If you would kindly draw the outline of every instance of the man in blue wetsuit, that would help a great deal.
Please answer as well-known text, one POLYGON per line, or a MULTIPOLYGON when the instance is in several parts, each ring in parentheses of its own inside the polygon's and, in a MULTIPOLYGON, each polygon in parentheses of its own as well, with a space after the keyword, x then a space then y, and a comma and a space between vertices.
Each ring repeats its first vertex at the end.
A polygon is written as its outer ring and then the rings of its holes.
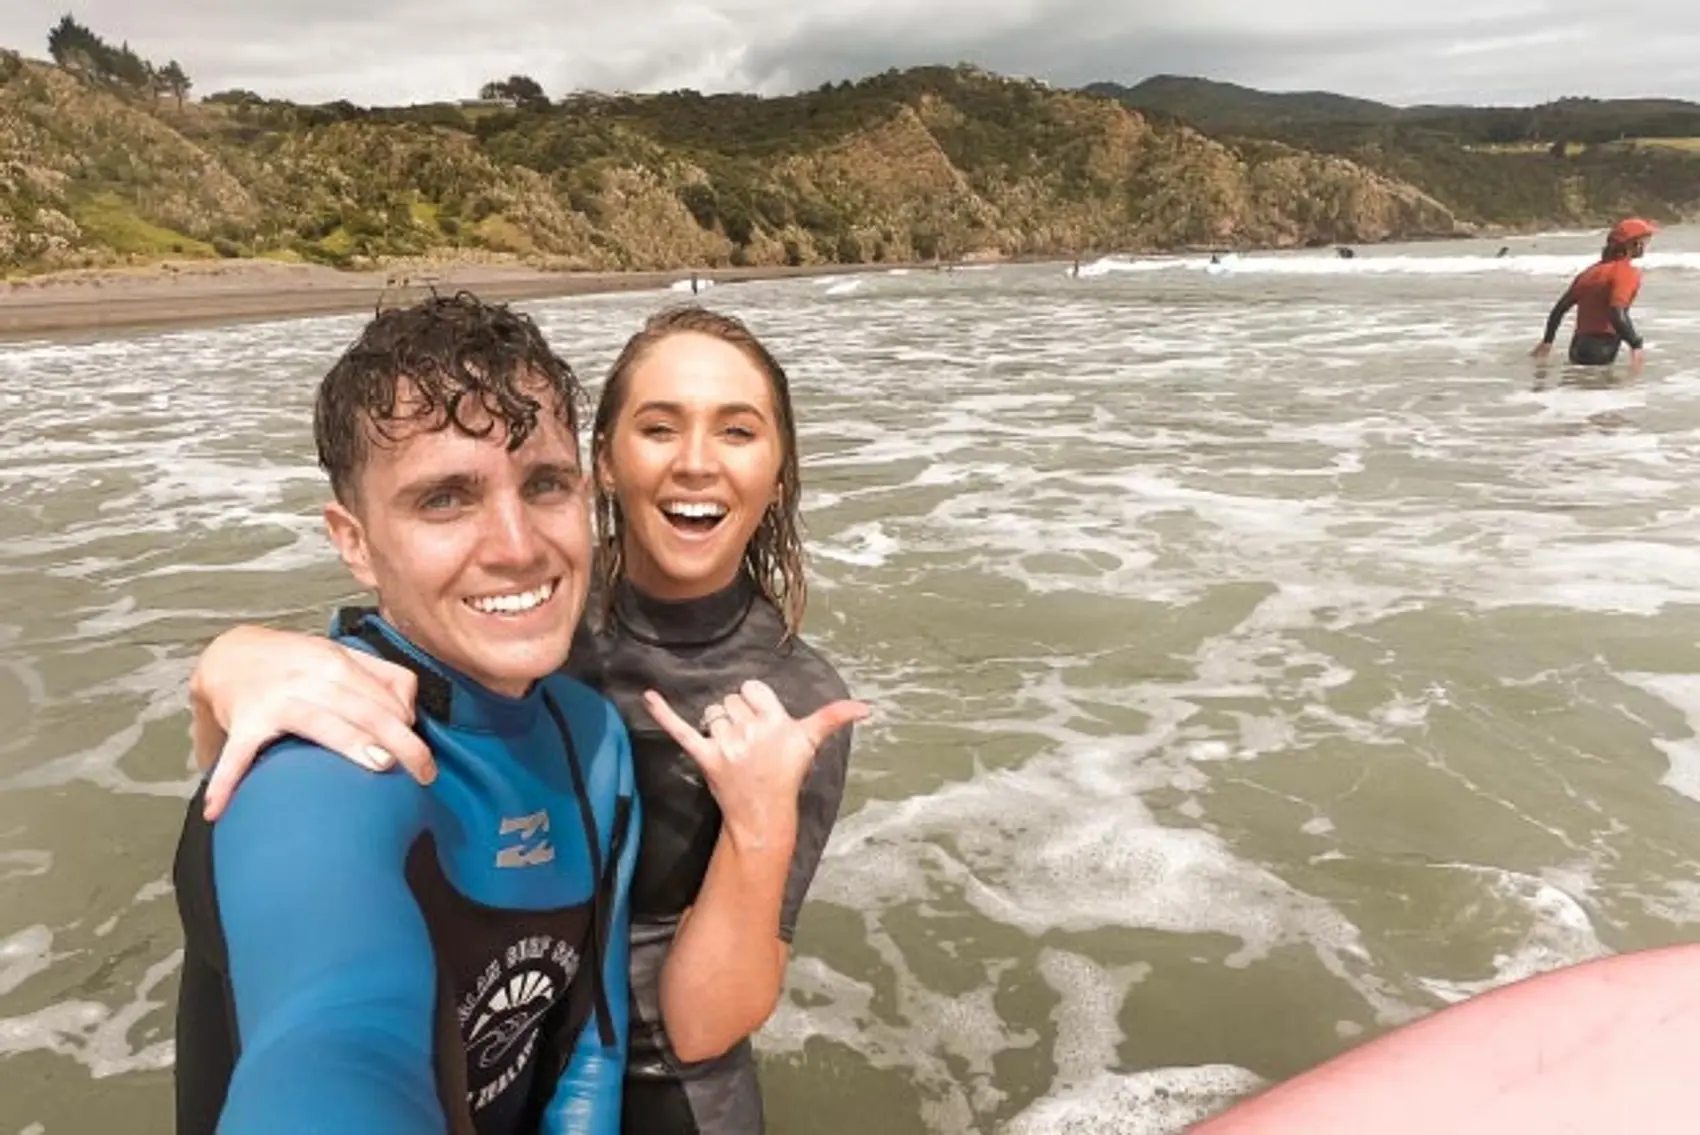
POLYGON ((461 294, 379 314, 324 378, 317 396, 314 437, 335 498, 324 511, 331 538, 357 581, 376 592, 377 610, 340 623, 343 642, 412 670, 419 682, 414 719, 440 770, 427 788, 402 775, 373 776, 331 752, 291 737, 270 748, 217 826, 204 821, 200 793, 191 805, 174 867, 186 949, 177 1025, 177 1131, 237 1133, 618 1133, 627 1035, 628 900, 639 824, 628 735, 610 703, 561 672, 585 599, 591 564, 589 501, 577 447, 578 382, 526 317, 461 294))

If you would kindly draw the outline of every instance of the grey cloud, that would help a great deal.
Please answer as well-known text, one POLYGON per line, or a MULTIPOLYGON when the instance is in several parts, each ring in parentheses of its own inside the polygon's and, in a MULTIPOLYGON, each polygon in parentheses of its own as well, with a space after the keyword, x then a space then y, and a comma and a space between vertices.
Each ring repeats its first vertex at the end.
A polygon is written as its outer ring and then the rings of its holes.
POLYGON ((944 28, 916 16, 911 22, 861 29, 834 28, 831 35, 806 27, 783 42, 766 43, 753 52, 750 67, 763 87, 808 86, 830 79, 919 62, 972 59, 996 70, 1031 75, 1065 86, 1106 78, 1130 84, 1154 73, 1198 74, 1276 89, 1320 88, 1397 101, 1534 101, 1570 94, 1613 96, 1652 93, 1700 99, 1700 6, 1662 0, 1637 0, 1613 9, 1570 3, 1501 7, 1444 0, 1367 14, 1358 4, 1332 6, 1360 10, 1329 13, 1313 0, 1279 0, 1257 4, 1261 18, 1210 24, 1172 4, 1075 1, 1047 4, 1043 18, 944 28), (1525 46, 1518 41, 1538 32, 1561 33, 1552 43, 1525 46), (1296 13, 1286 22, 1270 17, 1270 11, 1296 13))
MULTIPOLYGON (((1573 94, 1609 96, 1657 94, 1700 99, 1700 7, 1687 0, 1630 0, 1613 8, 1571 0, 1431 0, 1420 4, 1368 5, 1359 0, 1166 0, 939 0, 923 5, 897 0, 647 0, 612 6, 603 0, 515 0, 468 12, 463 0, 86 0, 74 9, 79 20, 157 60, 175 57, 189 70, 202 94, 234 85, 309 101, 343 97, 370 105, 470 96, 484 80, 516 72, 534 75, 549 91, 674 88, 785 92, 901 66, 967 61, 1068 86, 1105 78, 1130 84, 1156 72, 1198 74, 1277 89, 1320 88, 1395 101, 1526 102, 1573 94)), ((0 44, 44 55, 46 32, 64 10, 64 0, 15 0, 0 7, 0 44)))

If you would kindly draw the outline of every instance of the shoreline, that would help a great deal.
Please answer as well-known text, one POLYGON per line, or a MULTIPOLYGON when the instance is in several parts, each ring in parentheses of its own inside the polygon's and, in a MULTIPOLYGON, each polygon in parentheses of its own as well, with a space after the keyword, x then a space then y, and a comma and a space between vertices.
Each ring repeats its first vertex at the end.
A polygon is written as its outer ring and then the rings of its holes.
POLYGON ((490 301, 514 301, 664 289, 697 275, 716 287, 752 281, 885 272, 895 268, 930 270, 933 265, 896 263, 615 271, 554 271, 510 265, 455 262, 365 271, 341 271, 323 266, 259 260, 169 262, 142 267, 83 270, 0 282, 0 343, 37 339, 94 338, 137 331, 211 327, 372 311, 381 299, 420 296, 431 286, 442 292, 467 289, 490 301))
MULTIPOLYGON (((72 270, 0 280, 0 344, 32 340, 86 340, 142 332, 291 320, 372 311, 383 299, 417 298, 434 285, 439 291, 470 290, 487 300, 508 302, 665 289, 698 275, 716 287, 756 281, 883 273, 897 268, 915 272, 1003 264, 1087 262, 1108 255, 1203 255, 1214 249, 1205 246, 1159 250, 1084 250, 1077 255, 968 256, 951 262, 902 262, 588 271, 539 268, 508 261, 455 260, 408 262, 366 270, 341 270, 314 264, 257 258, 165 261, 143 265, 72 270)), ((1362 248, 1392 243, 1429 243, 1553 235, 1541 232, 1481 231, 1358 243, 1362 248)), ((1262 252, 1302 252, 1300 248, 1267 248, 1262 252)))

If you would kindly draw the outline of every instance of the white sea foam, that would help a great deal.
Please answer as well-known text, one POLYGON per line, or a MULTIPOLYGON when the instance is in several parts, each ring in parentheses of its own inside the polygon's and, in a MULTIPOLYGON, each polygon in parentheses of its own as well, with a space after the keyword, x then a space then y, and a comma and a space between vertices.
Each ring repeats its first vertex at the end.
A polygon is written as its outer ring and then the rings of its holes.
POLYGON ((1451 1004, 1497 987, 1566 966, 1604 956, 1610 952, 1597 936, 1588 913, 1573 895, 1546 881, 1497 868, 1443 864, 1441 868, 1480 877, 1489 895, 1526 924, 1516 943, 1494 955, 1492 974, 1473 980, 1449 980, 1427 977, 1418 980, 1429 991, 1451 1004))
POLYGON ((815 548, 815 554, 824 558, 864 567, 875 567, 884 563, 899 547, 898 542, 885 533, 878 521, 844 530, 833 541, 823 541, 815 548))
POLYGON ((0 853, 0 882, 12 879, 39 877, 48 873, 52 866, 53 858, 50 852, 42 850, 20 850, 0 853))
POLYGON ((763 1052, 796 1056, 812 1040, 828 1040, 856 1053, 874 1069, 898 1070, 924 1091, 923 1116, 934 1130, 972 1131, 977 1117, 996 1110, 1008 1094, 997 1083, 992 1061, 999 1052, 1036 1044, 1036 1033, 1022 1024, 1004 1021, 995 1006, 998 981, 1011 968, 1007 965, 988 967, 967 994, 943 995, 922 983, 908 966, 903 949, 876 925, 869 928, 868 941, 894 978, 896 1022, 874 1008, 874 991, 866 983, 846 977, 818 959, 800 958, 791 965, 786 982, 791 992, 757 1039, 763 1052))
POLYGON ((1684 716, 1690 732, 1689 736, 1676 738, 1655 735, 1651 741, 1668 759, 1670 767, 1660 783, 1671 790, 1696 801, 1700 801, 1700 674, 1658 674, 1631 672, 1620 675, 1624 681, 1668 703, 1684 716))
MULTIPOLYGON (((1168 256, 1131 259, 1109 256, 1081 266, 1080 277, 1100 277, 1117 273, 1140 273, 1182 271, 1231 276, 1266 275, 1293 276, 1441 276, 1499 274, 1518 276, 1560 277, 1573 275, 1597 260, 1597 252, 1563 255, 1521 253, 1504 257, 1489 255, 1380 255, 1373 249, 1367 249, 1348 259, 1335 253, 1319 254, 1272 253, 1222 255, 1216 263, 1207 256, 1168 256)), ((1650 251, 1644 258, 1641 265, 1650 272, 1700 272, 1700 253, 1650 251)))
POLYGON ((1071 1085, 1032 1105, 1002 1130, 1008 1135, 1176 1135, 1224 1109, 1228 1105, 1267 1086, 1264 1080, 1247 1070, 1231 1065, 1205 1065, 1154 1069, 1130 1074, 1103 1073, 1083 1083, 1071 1085))
POLYGON ((1223 934, 1238 944, 1222 953, 1222 964, 1240 968, 1267 956, 1278 945, 1303 944, 1315 950, 1321 965, 1358 989, 1381 1020, 1404 1019, 1413 1011, 1360 969, 1366 957, 1357 929, 1330 905, 1297 891, 1274 875, 1237 857, 1220 838, 1200 829, 1159 825, 1140 800, 1140 793, 1166 785, 1198 787, 1202 783, 1190 765, 1139 760, 1139 754, 1161 745, 1181 728, 1187 712, 1176 703, 1145 737, 1031 760, 1018 769, 982 773, 972 781, 897 802, 870 804, 840 823, 829 862, 817 885, 820 899, 852 909, 875 910, 911 903, 930 903, 956 892, 981 915, 1036 936, 1055 931, 1079 932, 1115 928, 1156 930, 1178 935, 1223 934))
POLYGON ((96 1001, 64 1001, 27 1015, 0 1019, 0 1057, 14 1057, 28 1052, 47 1051, 77 1061, 96 1079, 133 1072, 162 1070, 173 1065, 174 1043, 168 1039, 136 1046, 130 1035, 143 1020, 167 1005, 155 992, 182 964, 182 951, 178 950, 146 970, 129 1001, 115 1009, 96 1001))
POLYGON ((52 954, 53 934, 47 926, 37 925, 18 932, 5 939, 0 939, 0 995, 5 995, 51 967, 53 960, 52 954))
POLYGON ((1053 1058, 1057 1066, 1059 1084, 1077 1084, 1120 1064, 1118 1047, 1125 1038, 1117 1019, 1130 986, 1144 980, 1152 972, 1149 964, 1138 964, 1109 970, 1078 954, 1047 948, 1040 953, 1039 972, 1061 998, 1051 1017, 1057 1032, 1053 1058))

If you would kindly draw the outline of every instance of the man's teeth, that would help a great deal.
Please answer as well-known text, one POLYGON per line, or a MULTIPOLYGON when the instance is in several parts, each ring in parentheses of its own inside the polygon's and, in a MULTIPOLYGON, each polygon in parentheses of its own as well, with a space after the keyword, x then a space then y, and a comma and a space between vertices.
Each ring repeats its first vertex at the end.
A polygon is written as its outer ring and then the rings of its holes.
POLYGON ((721 518, 727 513, 726 506, 716 502, 666 502, 661 507, 668 514, 690 519, 721 518))
POLYGON ((529 591, 514 594, 471 598, 466 601, 474 608, 484 613, 516 614, 531 610, 545 602, 551 597, 555 588, 555 582, 549 582, 529 591))

